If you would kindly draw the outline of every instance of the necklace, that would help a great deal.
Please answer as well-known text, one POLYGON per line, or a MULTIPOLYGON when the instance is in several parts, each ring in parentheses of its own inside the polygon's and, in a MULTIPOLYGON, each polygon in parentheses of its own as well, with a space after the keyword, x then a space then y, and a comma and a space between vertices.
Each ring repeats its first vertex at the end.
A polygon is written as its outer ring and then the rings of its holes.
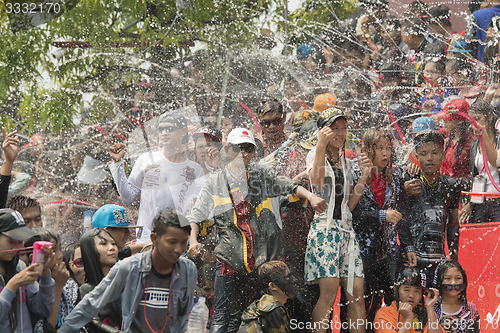
POLYGON ((438 187, 440 183, 440 178, 438 178, 434 183, 430 184, 426 177, 422 174, 421 176, 421 180, 426 182, 428 186, 432 189, 434 189, 438 187))
POLYGON ((151 332, 156 333, 160 333, 164 331, 171 313, 171 301, 172 291, 173 273, 173 269, 172 272, 169 290, 169 299, 168 312, 163 326, 161 330, 159 331, 155 331, 151 326, 148 320, 146 313, 146 308, 147 296, 149 288, 150 275, 148 275, 146 290, 146 292, 144 304, 144 315, 146 323, 151 332))

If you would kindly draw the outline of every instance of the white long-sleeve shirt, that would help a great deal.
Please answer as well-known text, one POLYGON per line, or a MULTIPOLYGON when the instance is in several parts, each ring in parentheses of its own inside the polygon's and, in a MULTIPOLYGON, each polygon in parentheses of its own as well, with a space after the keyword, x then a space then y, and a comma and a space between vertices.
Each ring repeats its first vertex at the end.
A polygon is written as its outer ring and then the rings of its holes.
POLYGON ((199 163, 189 160, 179 163, 173 163, 166 159, 162 151, 158 151, 150 153, 143 153, 136 161, 128 178, 125 173, 123 161, 110 164, 110 169, 119 194, 123 202, 127 204, 132 202, 140 192, 140 205, 137 226, 143 226, 143 231, 139 241, 149 241, 152 221, 156 214, 166 208, 174 209, 183 214, 187 214, 192 206, 205 182, 204 172, 199 163))

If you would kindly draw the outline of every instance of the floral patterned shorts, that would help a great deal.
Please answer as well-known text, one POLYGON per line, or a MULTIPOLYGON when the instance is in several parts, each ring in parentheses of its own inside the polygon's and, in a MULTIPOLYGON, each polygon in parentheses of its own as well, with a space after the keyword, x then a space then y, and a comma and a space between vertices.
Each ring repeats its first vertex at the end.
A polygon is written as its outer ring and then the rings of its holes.
POLYGON ((311 225, 307 241, 307 247, 305 257, 305 281, 308 283, 317 283, 319 278, 330 277, 348 277, 349 273, 349 263, 350 255, 354 255, 353 277, 364 277, 362 261, 358 243, 356 237, 351 233, 340 230, 337 226, 331 226, 327 233, 325 222, 321 222, 314 220, 311 225), (354 237, 354 249, 350 254, 349 250, 349 242, 351 237, 354 237))

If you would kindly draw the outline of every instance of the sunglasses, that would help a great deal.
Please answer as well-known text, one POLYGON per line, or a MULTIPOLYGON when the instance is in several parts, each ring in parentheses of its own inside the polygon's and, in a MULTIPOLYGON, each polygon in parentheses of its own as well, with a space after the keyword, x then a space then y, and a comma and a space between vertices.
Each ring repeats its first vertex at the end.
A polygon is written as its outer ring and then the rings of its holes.
POLYGON ((158 127, 158 131, 159 133, 168 132, 172 132, 180 128, 176 126, 160 126, 158 127))
POLYGON ((281 125, 281 124, 283 120, 283 116, 279 117, 281 118, 276 118, 269 120, 264 120, 260 121, 260 123, 263 127, 268 128, 272 125, 277 126, 281 125))
POLYGON ((464 285, 462 284, 442 284, 442 287, 443 291, 462 291, 464 289, 464 285))
POLYGON ((74 260, 73 263, 77 268, 83 268, 84 266, 83 260, 82 258, 78 258, 74 260))
POLYGON ((247 153, 251 153, 255 152, 255 147, 253 144, 247 143, 242 143, 244 144, 235 145, 231 145, 232 150, 237 153, 241 151, 245 151, 247 153))

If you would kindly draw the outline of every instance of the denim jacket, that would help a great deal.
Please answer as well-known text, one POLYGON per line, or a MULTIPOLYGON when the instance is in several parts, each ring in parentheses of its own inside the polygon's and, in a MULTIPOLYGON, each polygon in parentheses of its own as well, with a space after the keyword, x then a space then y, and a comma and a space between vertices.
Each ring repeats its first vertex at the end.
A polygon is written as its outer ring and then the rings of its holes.
MULTIPOLYGON (((150 274, 152 265, 151 260, 151 250, 133 256, 115 264, 106 277, 88 294, 82 299, 71 313, 67 316, 63 325, 58 332, 62 333, 69 332, 76 332, 94 318, 101 308, 120 298, 122 315, 122 330, 128 332, 134 319, 140 301, 143 295, 146 284, 146 278, 150 274)), ((168 325, 170 332, 185 332, 186 330, 197 279, 197 271, 194 263, 182 256, 174 266, 172 277, 172 297, 171 316, 168 325)))

